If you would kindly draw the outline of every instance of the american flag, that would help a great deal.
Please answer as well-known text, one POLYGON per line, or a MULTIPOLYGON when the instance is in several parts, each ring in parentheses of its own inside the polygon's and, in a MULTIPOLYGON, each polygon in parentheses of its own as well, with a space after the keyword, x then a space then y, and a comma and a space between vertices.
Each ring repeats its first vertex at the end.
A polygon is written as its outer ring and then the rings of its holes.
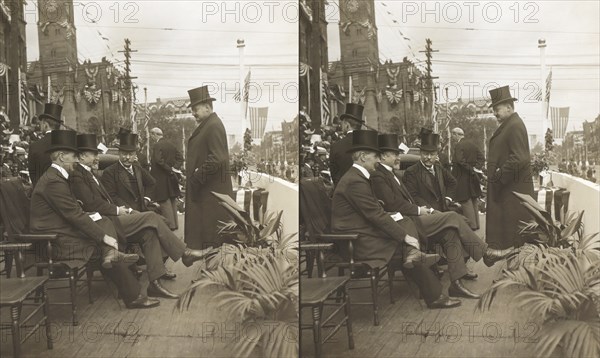
POLYGON ((29 124, 29 113, 28 96, 28 92, 25 76, 18 67, 18 78, 19 76, 18 82, 19 86, 20 104, 20 124, 25 125, 29 124))
POLYGON ((263 136, 266 126, 267 119, 268 115, 268 107, 249 107, 250 117, 250 122, 252 137, 254 139, 259 139, 263 136))
MULTIPOLYGON (((551 69, 546 79, 546 97, 545 102, 549 104, 551 88, 552 76, 552 71, 551 69)), ((541 87, 534 98, 537 101, 541 101, 542 92, 541 87)))
POLYGON ((570 107, 550 107, 551 119, 552 126, 554 138, 558 138, 560 139, 564 138, 564 134, 565 134, 568 122, 569 113, 570 107))
POLYGON ((321 95, 322 119, 321 123, 324 125, 331 125, 331 113, 328 94, 329 92, 329 88, 328 84, 327 73, 323 73, 321 68, 321 84, 320 89, 321 95))
MULTIPOLYGON (((249 85, 250 81, 251 71, 249 70, 245 78, 244 83, 244 90, 243 88, 244 94, 244 100, 247 104, 248 100, 249 85)), ((241 98, 241 91, 239 91, 234 95, 234 99, 236 102, 240 102, 241 98)))

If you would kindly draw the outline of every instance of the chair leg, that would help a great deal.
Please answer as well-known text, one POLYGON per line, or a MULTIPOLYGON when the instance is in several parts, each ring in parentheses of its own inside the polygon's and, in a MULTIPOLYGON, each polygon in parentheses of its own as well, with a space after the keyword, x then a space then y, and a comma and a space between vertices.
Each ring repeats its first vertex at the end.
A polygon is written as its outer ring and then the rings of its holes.
POLYGON ((12 332, 13 350, 15 357, 21 357, 21 338, 20 325, 21 303, 11 306, 11 312, 12 324, 11 328, 12 332))
POLYGON ((393 292, 393 282, 395 275, 395 271, 393 267, 392 266, 388 266, 388 273, 387 271, 388 277, 388 283, 390 296, 390 300, 391 304, 394 304, 395 302, 393 292))
POLYGON ((317 358, 321 357, 322 343, 321 320, 320 322, 321 314, 321 310, 319 306, 312 306, 313 316, 313 333, 315 349, 315 357, 317 358))
POLYGON ((343 291, 344 303, 344 307, 346 318, 346 322, 348 339, 348 343, 349 349, 354 349, 354 342, 352 326, 351 313, 351 306, 350 297, 347 292, 346 285, 344 285, 342 289, 343 291))
POLYGON ((44 323, 46 332, 47 344, 47 348, 49 349, 53 349, 53 344, 51 334, 51 329, 49 319, 50 308, 50 304, 48 299, 47 290, 45 285, 43 285, 42 288, 42 298, 44 306, 43 307, 44 319, 44 323))
POLYGON ((371 286, 371 290, 373 303, 374 325, 377 326, 379 325, 378 308, 378 291, 379 275, 379 271, 378 269, 374 269, 371 273, 371 279, 370 277, 371 286))
POLYGON ((92 281, 94 273, 94 271, 92 267, 88 264, 86 267, 86 280, 87 284, 88 292, 89 303, 92 304, 93 303, 92 290, 92 281))
POLYGON ((4 266, 5 264, 6 277, 9 278, 10 278, 12 271, 13 257, 13 253, 9 251, 5 251, 4 254, 5 261, 4 266))
MULTIPOLYGON (((39 287, 36 291, 34 298, 34 303, 39 303, 39 301, 42 295, 42 292, 40 288, 39 287)), ((43 268, 39 267, 36 267, 36 273, 38 277, 43 276, 43 268)))
POLYGON ((306 266, 308 278, 312 278, 312 274, 314 265, 314 256, 312 252, 309 251, 311 250, 306 250, 306 266))
POLYGON ((69 279, 70 289, 71 298, 72 314, 72 320, 73 326, 77 326, 78 325, 77 314, 77 308, 76 304, 77 296, 77 274, 76 270, 72 270, 70 273, 69 279))

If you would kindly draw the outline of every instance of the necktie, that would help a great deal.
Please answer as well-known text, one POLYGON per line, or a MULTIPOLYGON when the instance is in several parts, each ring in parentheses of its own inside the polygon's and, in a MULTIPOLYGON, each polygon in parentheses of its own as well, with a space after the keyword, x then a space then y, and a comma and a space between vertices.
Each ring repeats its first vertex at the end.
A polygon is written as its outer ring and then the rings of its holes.
POLYGON ((129 172, 129 175, 130 173, 133 177, 134 175, 134 174, 132 166, 129 167, 125 169, 129 172))

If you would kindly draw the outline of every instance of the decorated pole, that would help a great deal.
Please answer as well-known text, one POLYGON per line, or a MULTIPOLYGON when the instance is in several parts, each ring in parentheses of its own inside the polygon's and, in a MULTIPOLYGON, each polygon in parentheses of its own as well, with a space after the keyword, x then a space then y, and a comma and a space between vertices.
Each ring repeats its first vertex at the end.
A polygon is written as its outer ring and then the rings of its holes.
POLYGON ((148 112, 147 95, 147 89, 148 88, 144 87, 144 106, 145 116, 144 114, 145 121, 144 125, 145 129, 146 143, 146 154, 148 165, 150 166, 151 161, 150 154, 150 147, 149 126, 149 116, 148 112))
POLYGON ((542 133, 541 138, 545 140, 545 134, 547 130, 546 107, 547 103, 546 102, 546 91, 545 74, 546 70, 545 61, 545 51, 546 43, 545 39, 538 39, 538 47, 540 50, 540 75, 541 91, 542 95, 541 100, 541 111, 542 129, 542 133))
POLYGON ((244 101, 245 97, 244 70, 244 53, 245 43, 244 39, 237 39, 237 47, 239 50, 239 73, 240 95, 240 103, 241 125, 241 131, 240 142, 243 146, 244 141, 244 137, 245 131, 247 127, 245 115, 245 105, 244 101))

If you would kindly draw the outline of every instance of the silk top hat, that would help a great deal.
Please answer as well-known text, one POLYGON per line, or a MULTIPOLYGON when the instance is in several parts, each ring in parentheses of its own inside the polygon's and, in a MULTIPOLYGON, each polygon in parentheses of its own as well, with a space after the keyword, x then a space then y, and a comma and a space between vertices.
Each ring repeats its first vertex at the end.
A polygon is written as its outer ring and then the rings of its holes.
POLYGON ((39 117, 41 119, 51 119, 60 123, 64 123, 65 122, 61 119, 61 115, 63 107, 61 105, 53 103, 46 103, 44 109, 44 113, 40 114, 39 117))
POLYGON ((426 133, 421 135, 421 145, 420 147, 421 151, 436 151, 438 150, 439 140, 439 134, 433 133, 426 133))
POLYGON ((208 90, 208 86, 202 86, 197 88, 189 90, 188 92, 190 99, 190 104, 186 107, 191 107, 195 105, 196 104, 205 102, 210 101, 214 101, 217 99, 210 97, 208 90))
POLYGON ((364 107, 362 105, 353 103, 346 103, 345 113, 341 114, 340 117, 341 120, 346 120, 351 119, 359 122, 363 124, 365 123, 363 119, 362 119, 364 107))
POLYGON ((79 134, 81 135, 77 135, 77 147, 80 152, 87 151, 97 152, 100 150, 98 149, 97 136, 94 134, 79 134))
POLYGON ((395 134, 380 134, 378 137, 378 142, 380 151, 383 152, 388 151, 392 151, 398 153, 400 152, 399 147, 399 143, 398 136, 395 134))
POLYGON ((124 151, 129 151, 129 152, 138 150, 137 149, 137 144, 138 136, 137 134, 129 133, 124 133, 119 136, 120 144, 116 146, 119 150, 124 151))
POLYGON ((51 139, 50 146, 46 151, 47 153, 52 152, 58 150, 67 150, 71 151, 76 152, 78 151, 77 146, 77 135, 75 131, 67 130, 53 130, 50 135, 51 135, 51 139))
POLYGON ((352 133, 352 147, 347 152, 353 152, 361 150, 365 150, 377 152, 379 153, 380 151, 378 143, 378 132, 370 130, 354 130, 352 133))
POLYGON ((492 102, 489 106, 490 108, 493 107, 498 104, 510 101, 512 102, 518 100, 515 98, 513 98, 510 92, 509 86, 503 86, 489 91, 491 98, 492 102))

